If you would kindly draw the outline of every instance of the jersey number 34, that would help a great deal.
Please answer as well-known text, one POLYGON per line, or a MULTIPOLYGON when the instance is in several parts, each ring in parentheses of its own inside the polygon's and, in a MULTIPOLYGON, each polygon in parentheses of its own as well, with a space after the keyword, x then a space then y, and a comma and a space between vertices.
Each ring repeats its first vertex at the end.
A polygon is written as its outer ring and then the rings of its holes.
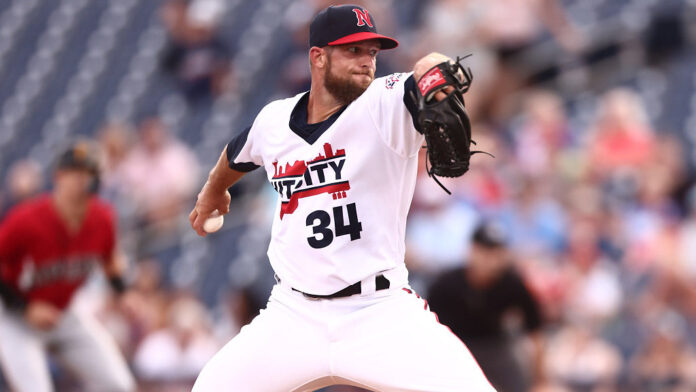
POLYGON ((362 225, 357 216, 356 207, 355 202, 345 206, 347 211, 348 223, 346 224, 344 218, 343 206, 333 207, 333 214, 334 230, 329 227, 332 222, 331 216, 327 211, 321 210, 316 210, 308 215, 306 221, 306 225, 312 227, 314 236, 307 238, 309 245, 316 249, 323 248, 331 244, 334 238, 345 235, 350 235, 351 242, 361 238, 360 233, 362 230, 362 225))

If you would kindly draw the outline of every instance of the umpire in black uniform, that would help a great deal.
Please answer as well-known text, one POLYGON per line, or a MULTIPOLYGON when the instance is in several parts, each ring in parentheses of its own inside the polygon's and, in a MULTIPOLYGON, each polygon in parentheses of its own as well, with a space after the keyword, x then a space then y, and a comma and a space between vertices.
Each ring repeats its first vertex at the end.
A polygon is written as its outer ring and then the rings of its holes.
POLYGON ((538 333, 541 326, 540 306, 525 285, 521 276, 511 263, 506 234, 501 227, 493 222, 483 222, 475 229, 469 261, 462 267, 447 271, 438 276, 428 290, 428 297, 431 310, 437 314, 441 323, 448 326, 467 346, 495 388, 501 392, 520 392, 529 390, 530 380, 515 354, 515 336, 519 336, 508 326, 514 313, 521 315, 521 330, 530 334, 535 344, 530 372, 538 382, 541 377, 542 361, 541 339, 538 333))

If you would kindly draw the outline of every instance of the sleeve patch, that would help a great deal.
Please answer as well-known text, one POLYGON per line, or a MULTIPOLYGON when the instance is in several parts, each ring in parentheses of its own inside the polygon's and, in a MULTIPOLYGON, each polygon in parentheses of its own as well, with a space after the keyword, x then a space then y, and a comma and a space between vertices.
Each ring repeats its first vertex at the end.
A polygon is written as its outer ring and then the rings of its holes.
POLYGON ((394 85, 398 82, 403 74, 401 73, 396 73, 389 75, 385 80, 385 87, 388 89, 393 89, 394 85))

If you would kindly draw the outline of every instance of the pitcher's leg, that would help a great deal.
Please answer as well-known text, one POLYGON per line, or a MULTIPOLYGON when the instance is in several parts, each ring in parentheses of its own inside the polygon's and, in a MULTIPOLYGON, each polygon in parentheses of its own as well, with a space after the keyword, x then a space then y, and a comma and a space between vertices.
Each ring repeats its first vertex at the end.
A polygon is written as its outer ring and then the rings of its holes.
POLYGON ((358 324, 363 331, 356 331, 341 349, 341 357, 346 358, 340 363, 339 375, 361 382, 383 392, 409 391, 446 392, 491 392, 495 391, 466 347, 448 328, 438 323, 434 314, 428 310, 425 301, 414 294, 405 292, 397 294, 391 299, 368 309, 361 315, 362 321, 358 324))
POLYGON ((291 391, 311 381, 328 375, 327 356, 328 347, 324 332, 316 325, 312 325, 309 321, 283 305, 269 301, 268 307, 248 325, 242 328, 239 334, 229 342, 209 361, 201 372, 193 388, 193 392, 240 391, 270 392, 283 391, 291 391))
POLYGON ((13 391, 20 392, 48 392, 53 391, 53 387, 44 346, 38 332, 24 322, 21 316, 0 311, 0 362, 5 376, 8 380, 13 391))

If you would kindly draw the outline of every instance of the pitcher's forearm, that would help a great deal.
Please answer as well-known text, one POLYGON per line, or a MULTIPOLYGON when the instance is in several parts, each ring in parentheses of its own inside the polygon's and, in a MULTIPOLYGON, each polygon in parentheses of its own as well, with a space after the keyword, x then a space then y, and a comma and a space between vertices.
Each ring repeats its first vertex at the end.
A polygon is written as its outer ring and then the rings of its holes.
POLYGON ((208 178, 206 185, 207 186, 216 191, 220 191, 225 190, 235 183, 247 173, 245 173, 230 168, 227 158, 227 147, 224 148, 216 164, 210 172, 208 178))
POLYGON ((227 189, 239 180, 245 173, 230 168, 228 162, 226 147, 222 152, 216 164, 210 172, 207 180, 198 195, 196 203, 193 209, 189 215, 189 220, 193 229, 201 236, 205 236, 206 232, 202 229, 206 220, 212 215, 215 210, 222 214, 229 212, 229 206, 231 199, 227 189))

